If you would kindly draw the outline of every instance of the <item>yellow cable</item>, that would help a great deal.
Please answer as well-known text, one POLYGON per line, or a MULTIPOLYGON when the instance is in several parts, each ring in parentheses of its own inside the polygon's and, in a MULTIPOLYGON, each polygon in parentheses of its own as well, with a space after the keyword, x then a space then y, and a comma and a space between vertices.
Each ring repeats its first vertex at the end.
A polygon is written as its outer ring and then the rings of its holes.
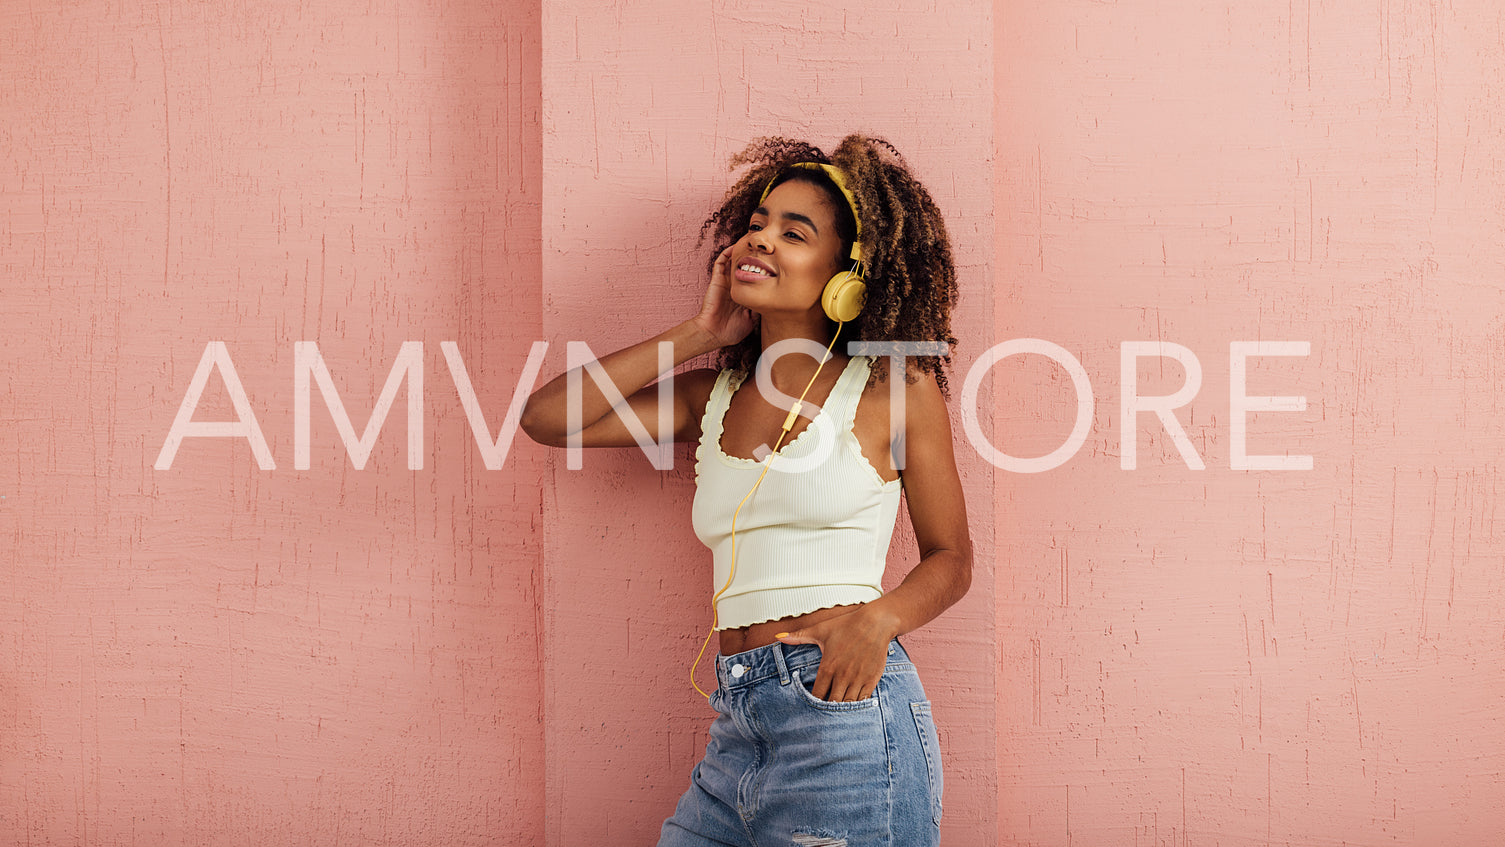
MULTIPOLYGON (((731 524, 732 557, 727 581, 713 597, 713 623, 690 670, 690 679, 695 690, 708 700, 712 696, 698 686, 695 675, 699 663, 719 622, 719 599, 731 585, 735 577, 736 559, 736 523, 740 510, 764 479, 786 435, 790 432, 802 407, 804 399, 824 365, 829 359, 833 347, 844 323, 838 322, 837 328, 814 373, 799 397, 793 405, 782 426, 781 432, 773 449, 763 462, 764 467, 754 485, 742 499, 734 511, 731 524)), ((728 410, 724 410, 722 415, 723 433, 726 412, 730 409, 728 399, 728 410)))

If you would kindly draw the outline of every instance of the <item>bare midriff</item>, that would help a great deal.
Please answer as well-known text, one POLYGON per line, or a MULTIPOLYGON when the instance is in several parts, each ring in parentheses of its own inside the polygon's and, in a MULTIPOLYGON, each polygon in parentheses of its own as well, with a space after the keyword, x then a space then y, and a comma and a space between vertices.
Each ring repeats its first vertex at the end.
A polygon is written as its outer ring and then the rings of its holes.
POLYGON ((724 656, 729 656, 768 645, 778 640, 775 636, 781 633, 794 632, 828 619, 852 612, 858 604, 821 609, 804 615, 794 616, 735 629, 724 630, 719 633, 719 652, 724 656))

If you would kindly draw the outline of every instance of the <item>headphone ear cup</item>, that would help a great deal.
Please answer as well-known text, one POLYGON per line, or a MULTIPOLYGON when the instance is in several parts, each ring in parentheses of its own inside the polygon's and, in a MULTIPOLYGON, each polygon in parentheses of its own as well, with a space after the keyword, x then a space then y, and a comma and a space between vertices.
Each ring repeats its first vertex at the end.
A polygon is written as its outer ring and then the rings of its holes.
POLYGON ((854 320, 860 313, 865 303, 866 295, 865 283, 860 273, 846 271, 837 274, 829 280, 823 292, 821 300, 824 312, 832 320, 845 323, 854 320))

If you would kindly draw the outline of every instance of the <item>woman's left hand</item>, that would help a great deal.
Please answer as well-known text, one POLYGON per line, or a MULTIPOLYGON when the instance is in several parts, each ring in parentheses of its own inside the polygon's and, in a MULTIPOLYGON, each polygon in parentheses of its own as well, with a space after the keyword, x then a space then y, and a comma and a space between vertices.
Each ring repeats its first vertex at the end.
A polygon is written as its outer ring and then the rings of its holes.
POLYGON ((869 604, 858 606, 848 613, 822 620, 802 629, 776 635, 783 644, 815 644, 821 649, 821 658, 811 692, 818 699, 833 702, 845 702, 862 700, 872 696, 886 666, 888 645, 896 631, 869 604))

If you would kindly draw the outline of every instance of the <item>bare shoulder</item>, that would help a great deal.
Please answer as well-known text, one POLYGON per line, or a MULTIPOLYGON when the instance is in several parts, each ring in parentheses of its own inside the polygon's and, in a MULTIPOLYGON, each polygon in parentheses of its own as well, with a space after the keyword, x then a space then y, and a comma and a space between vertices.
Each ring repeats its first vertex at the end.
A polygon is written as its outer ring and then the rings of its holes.
POLYGON ((944 413, 946 400, 940 388, 935 374, 921 368, 916 363, 910 363, 906 389, 906 402, 914 409, 925 414, 944 413))
MULTIPOLYGON (((946 398, 942 393, 934 374, 921 368, 915 363, 909 361, 903 385, 903 398, 905 419, 910 424, 921 422, 938 414, 945 416, 946 398)), ((887 407, 895 400, 893 380, 899 378, 886 367, 881 367, 875 364, 872 379, 864 389, 860 412, 880 415, 886 419, 892 417, 887 407)), ((898 436, 900 427, 895 427, 894 435, 898 436)))
POLYGON ((875 364, 873 379, 865 386, 854 420, 854 432, 865 456, 884 482, 911 474, 902 470, 905 460, 896 457, 896 453, 903 454, 919 441, 938 439, 950 443, 950 428, 944 399, 934 375, 910 362, 907 379, 875 364))
POLYGON ((700 433, 700 423, 720 372, 712 368, 696 368, 674 375, 674 387, 677 403, 681 404, 688 417, 685 434, 686 440, 698 440, 700 433))
POLYGON ((720 371, 712 368, 696 368, 675 375, 675 391, 680 392, 691 409, 699 415, 703 412, 720 371))

